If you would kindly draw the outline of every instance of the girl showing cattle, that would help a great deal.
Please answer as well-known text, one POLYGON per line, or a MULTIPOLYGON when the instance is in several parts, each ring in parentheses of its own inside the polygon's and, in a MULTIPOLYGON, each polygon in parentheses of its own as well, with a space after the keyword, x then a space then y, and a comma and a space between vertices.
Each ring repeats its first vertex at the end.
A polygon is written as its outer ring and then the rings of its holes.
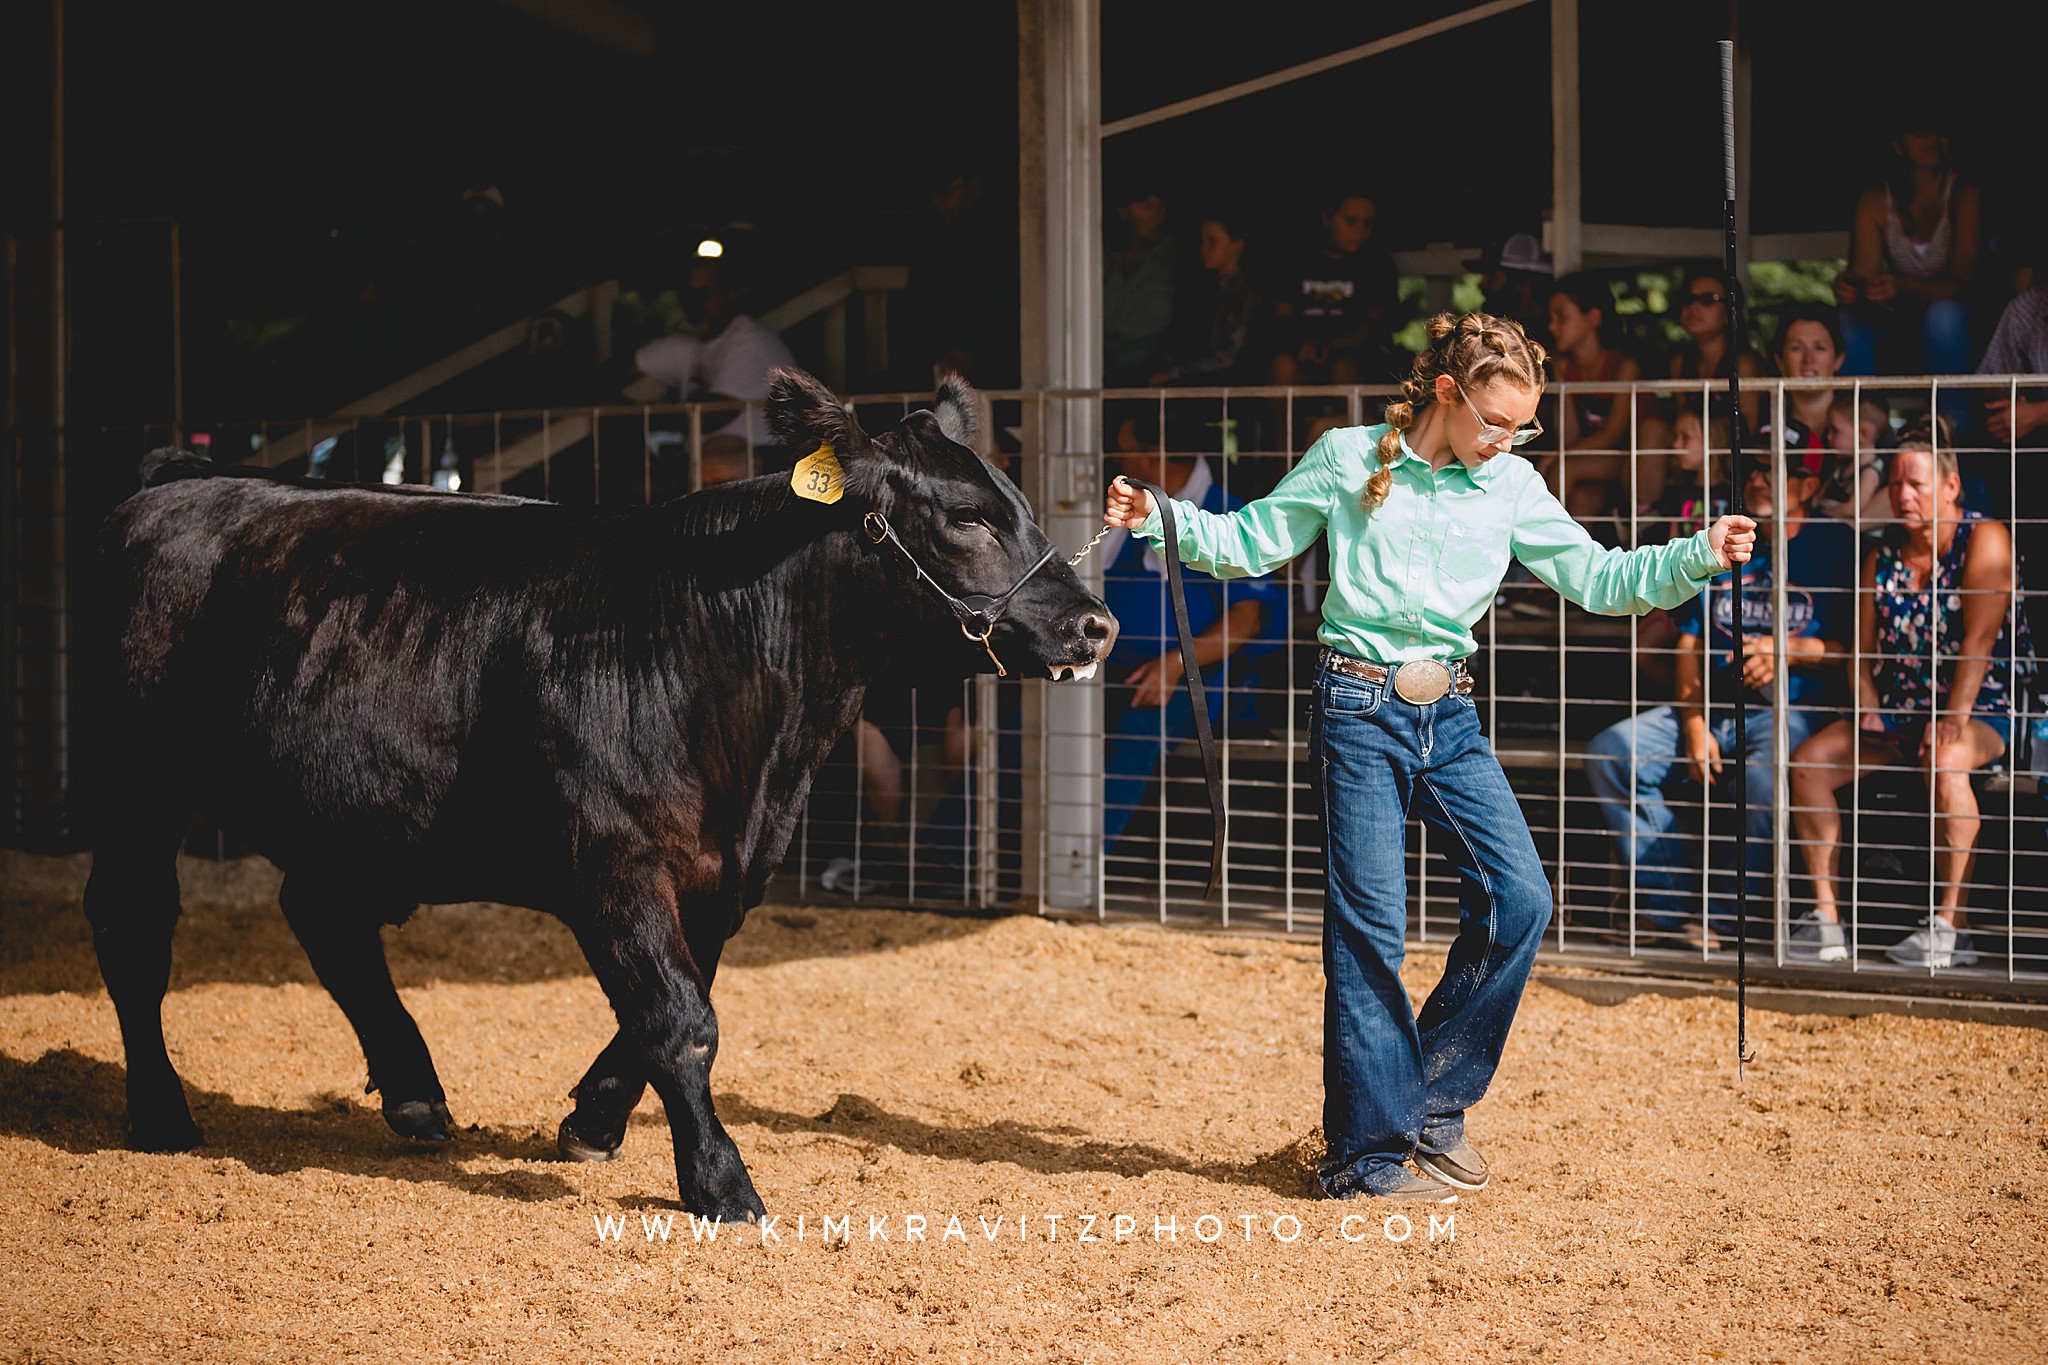
MULTIPOLYGON (((1752 552, 1756 524, 1732 515, 1689 537, 1633 550, 1603 549, 1568 514, 1530 463, 1508 453, 1538 436, 1545 353, 1511 319, 1443 314, 1430 321, 1428 344, 1381 424, 1326 433, 1267 497, 1224 515, 1175 501, 1181 560, 1220 577, 1261 574, 1283 565, 1326 535, 1331 579, 1324 603, 1310 748, 1326 816, 1324 1127, 1329 1147, 1317 1181, 1326 1196, 1445 1201, 1488 1183, 1488 1165, 1466 1138, 1465 1117, 1494 1076, 1553 898, 1524 816, 1482 732, 1471 694, 1472 626, 1493 602, 1511 555, 1573 603, 1613 615, 1676 607, 1752 552), (1405 824, 1411 811, 1441 836, 1460 877, 1460 924, 1443 976, 1417 1015, 1399 979, 1407 917, 1405 824)), ((1120 480, 1111 483, 1104 520, 1162 545, 1161 518, 1150 494, 1120 480)))

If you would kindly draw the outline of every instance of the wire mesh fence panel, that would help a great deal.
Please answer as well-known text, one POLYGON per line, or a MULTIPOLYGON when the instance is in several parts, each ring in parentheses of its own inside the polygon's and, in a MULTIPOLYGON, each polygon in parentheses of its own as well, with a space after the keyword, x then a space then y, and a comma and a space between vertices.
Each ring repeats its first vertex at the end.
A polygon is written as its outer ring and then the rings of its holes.
MULTIPOLYGON (((1511 561, 1491 606, 1472 626, 1474 703, 1556 890, 1553 948, 1685 965, 1733 960, 1737 890, 1746 887, 1752 962, 1877 978, 1940 974, 1980 989, 2048 982, 2048 732, 2029 616, 2048 583, 2048 475, 2030 436, 1993 439, 1987 416, 2029 392, 2026 379, 1750 380, 1756 413, 1740 471, 1743 505, 1762 521, 1757 559, 1743 577, 1743 657, 1730 655, 1734 594, 1725 575, 1677 610, 1595 616, 1557 596, 1537 555, 1511 561), (1737 880, 1736 708, 1745 716, 1749 867, 1737 880)), ((1187 574, 1188 604, 1218 743, 1230 832, 1218 892, 1205 896, 1211 829, 1159 553, 1118 529, 1082 561, 1122 624, 1112 655, 1092 682, 1101 704, 1047 712, 1023 678, 947 679, 874 691, 859 724, 824 764, 772 895, 785 900, 1050 909, 1047 829, 1086 829, 1087 891, 1056 908, 1178 924, 1317 931, 1325 889, 1319 765, 1309 743, 1330 566, 1322 543, 1261 575, 1187 574)), ((758 413, 741 405, 673 405, 188 425, 213 454, 343 483, 405 482, 613 507, 658 502, 725 479, 783 475, 798 454, 759 440, 758 413)), ((1045 491, 1073 539, 1118 473, 1144 478, 1213 513, 1269 495, 1326 430, 1374 418, 1390 386, 1312 388, 1180 389, 984 395, 979 450, 999 476, 1045 491), (1101 450, 1063 464, 1025 442, 1056 404, 1090 404, 1101 450)), ((1538 410, 1546 433, 1518 452, 1601 547, 1623 552, 1698 533, 1730 506, 1726 402, 1710 380, 1556 384, 1538 410)), ((1436 837, 1411 820, 1405 867, 1414 940, 1446 943, 1459 929, 1462 888, 1436 837)), ((167 430, 108 429, 94 438, 109 497, 167 430)), ((887 393, 848 400, 867 430, 884 433, 932 396, 887 393)))

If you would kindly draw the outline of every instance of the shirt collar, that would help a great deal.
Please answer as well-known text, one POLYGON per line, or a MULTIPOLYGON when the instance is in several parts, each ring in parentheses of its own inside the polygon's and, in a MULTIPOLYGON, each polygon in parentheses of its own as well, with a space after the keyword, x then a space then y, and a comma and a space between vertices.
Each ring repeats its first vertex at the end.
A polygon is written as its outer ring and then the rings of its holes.
MULTIPOLYGON (((1498 465, 1510 452, 1501 452, 1475 468, 1466 466, 1455 458, 1445 468, 1462 468, 1475 484, 1483 487, 1489 484, 1499 474, 1498 465)), ((1408 444, 1404 431, 1400 437, 1401 458, 1394 462, 1395 466, 1412 459, 1425 474, 1433 475, 1426 460, 1408 444)))

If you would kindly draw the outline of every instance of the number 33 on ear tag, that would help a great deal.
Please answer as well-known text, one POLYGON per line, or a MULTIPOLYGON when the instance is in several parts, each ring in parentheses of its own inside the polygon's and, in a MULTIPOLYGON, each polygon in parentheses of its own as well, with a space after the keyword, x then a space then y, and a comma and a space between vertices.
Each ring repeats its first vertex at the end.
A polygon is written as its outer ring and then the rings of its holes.
POLYGON ((798 497, 826 504, 836 503, 843 497, 845 490, 845 473, 836 459, 833 445, 828 442, 819 446, 817 450, 797 463, 792 472, 791 487, 798 497))

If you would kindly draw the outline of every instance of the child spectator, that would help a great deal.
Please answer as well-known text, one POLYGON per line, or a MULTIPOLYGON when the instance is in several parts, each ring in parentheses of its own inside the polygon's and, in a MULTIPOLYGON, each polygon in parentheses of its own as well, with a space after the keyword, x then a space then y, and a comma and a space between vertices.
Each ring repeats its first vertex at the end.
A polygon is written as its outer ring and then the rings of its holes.
MULTIPOLYGON (((1583 521, 1659 499, 1665 470, 1661 460, 1643 462, 1639 487, 1630 488, 1629 453, 1632 442, 1639 447, 1662 447, 1668 433, 1630 431, 1630 406, 1625 393, 1578 393, 1561 401, 1559 440, 1564 459, 1555 450, 1539 456, 1534 463, 1552 485, 1570 482, 1557 490, 1570 513, 1583 521)), ((1557 282, 1547 304, 1554 373, 1561 385, 1583 382, 1634 382, 1642 376, 1638 362, 1621 350, 1611 285, 1595 274, 1582 271, 1557 282)), ((1654 421, 1654 404, 1646 393, 1634 406, 1637 422, 1654 421)))
POLYGON ((1124 229, 1125 244, 1106 258, 1103 305, 1104 347, 1104 383, 1112 387, 1140 385, 1159 369, 1179 286, 1179 245, 1166 235, 1167 201, 1148 184, 1141 183, 1125 195, 1115 212, 1124 229))
POLYGON ((1979 196, 1975 186, 1962 182, 1951 164, 1944 119, 1924 108, 1903 115, 1887 180, 1860 195, 1852 231, 1848 268, 1835 280, 1850 373, 1960 374, 1970 372, 1970 311, 1963 298, 1975 272, 1980 247, 1979 196))
POLYGON ((1727 451, 1725 419, 1714 418, 1709 432, 1697 404, 1683 404, 1673 422, 1670 439, 1673 450, 1665 480, 1658 497, 1645 508, 1649 523, 1641 543, 1648 543, 1692 533, 1712 523, 1718 503, 1709 490, 1709 443, 1717 451, 1727 451))
POLYGON ((1891 519, 1889 460, 1895 439, 1884 403, 1867 393, 1859 397, 1838 389, 1831 404, 1825 430, 1827 448, 1838 456, 1837 476, 1823 497, 1825 514, 1839 519, 1857 522, 1867 531, 1891 519))
POLYGON ((1864 767, 1915 762, 1926 765, 1943 847, 1937 856, 1938 906, 1922 929, 1887 950, 1894 962, 1932 970, 1972 964, 1976 959, 1961 901, 1981 821, 1970 774, 2007 753, 2018 694, 2034 665, 2025 615, 2015 620, 2010 607, 2017 589, 2012 537, 2005 525, 1959 505, 1962 482, 1952 449, 1924 421, 1901 439, 1891 467, 1890 493, 1896 523, 1865 559, 1859 593, 1860 652, 1866 666, 1856 674, 1857 717, 1829 724, 1796 749, 1791 760, 1794 815, 1814 892, 1814 915, 1792 937, 1796 952, 1825 962, 1848 957, 1837 892, 1841 816, 1835 793, 1856 781, 1858 758, 1864 767))
MULTIPOLYGON (((1717 267, 1692 270, 1676 300, 1680 324, 1688 336, 1688 344, 1671 357, 1668 373, 1671 378, 1695 380, 1706 378, 1726 380, 1731 372, 1745 379, 1758 377, 1763 371, 1746 337, 1731 337, 1729 301, 1733 292, 1728 278, 1717 267)), ((1756 431, 1763 393, 1760 387, 1754 387, 1741 398, 1745 430, 1756 431)), ((1709 407, 1719 408, 1727 402, 1724 393, 1709 391, 1709 407)))

